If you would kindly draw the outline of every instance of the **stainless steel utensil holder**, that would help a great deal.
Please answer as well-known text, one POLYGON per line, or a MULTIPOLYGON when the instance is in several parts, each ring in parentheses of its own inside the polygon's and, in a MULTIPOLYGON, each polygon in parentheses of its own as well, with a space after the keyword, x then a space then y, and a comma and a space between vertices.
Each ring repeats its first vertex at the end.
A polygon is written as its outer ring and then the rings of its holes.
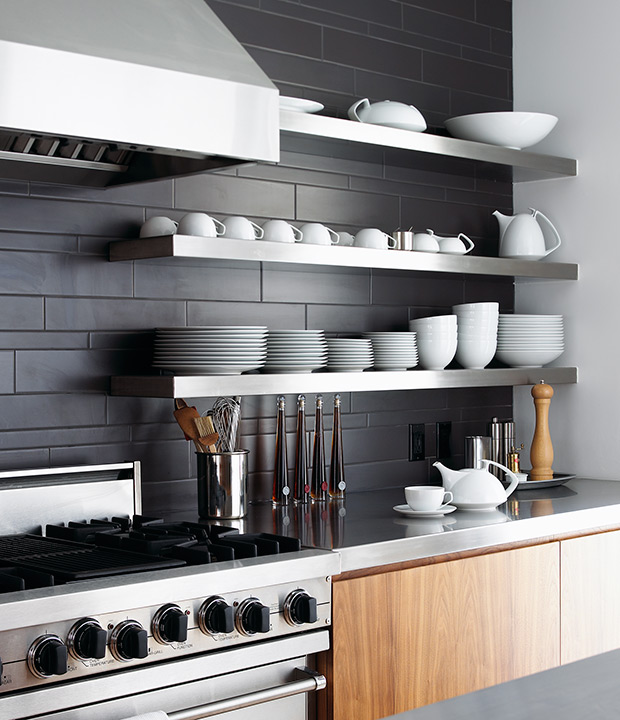
POLYGON ((244 517, 247 511, 247 483, 249 450, 240 450, 232 452, 208 453, 196 453, 197 469, 198 511, 201 518, 213 518, 230 519, 244 517))

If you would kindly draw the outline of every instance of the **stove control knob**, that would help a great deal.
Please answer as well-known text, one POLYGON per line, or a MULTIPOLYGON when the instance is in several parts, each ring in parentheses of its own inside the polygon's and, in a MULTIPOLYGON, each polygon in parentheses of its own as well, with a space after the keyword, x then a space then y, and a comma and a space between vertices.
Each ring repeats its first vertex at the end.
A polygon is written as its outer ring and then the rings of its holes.
POLYGON ((148 653, 148 636, 147 632, 137 621, 131 620, 127 620, 116 626, 112 632, 110 639, 110 650, 115 658, 122 661, 127 661, 133 659, 142 659, 147 657, 148 653))
POLYGON ((308 623, 314 623, 318 620, 317 609, 317 600, 302 589, 297 589, 289 594, 284 602, 283 611, 285 620, 291 625, 297 626, 308 623))
POLYGON ((79 660, 101 659, 105 657, 107 641, 107 633, 96 620, 89 618, 83 618, 72 626, 67 637, 67 644, 69 649, 69 653, 75 658, 79 660))
POLYGON ((234 629, 234 612, 232 606, 228 605, 224 598, 217 596, 212 596, 203 603, 198 614, 198 621, 201 631, 206 634, 232 633, 234 629))
POLYGON ((238 631, 242 634, 248 636, 258 633, 267 633, 270 628, 270 623, 269 608, 261 603, 256 597, 250 597, 240 603, 236 613, 235 622, 238 631))
POLYGON ((158 610, 153 618, 152 625, 152 630, 154 638, 161 644, 181 643, 187 641, 188 623, 188 617, 177 604, 168 604, 163 606, 158 610))
POLYGON ((27 661, 28 667, 32 674, 40 678, 44 678, 67 673, 68 667, 68 651, 67 647, 61 639, 55 635, 50 634, 41 636, 34 641, 28 650, 27 661))

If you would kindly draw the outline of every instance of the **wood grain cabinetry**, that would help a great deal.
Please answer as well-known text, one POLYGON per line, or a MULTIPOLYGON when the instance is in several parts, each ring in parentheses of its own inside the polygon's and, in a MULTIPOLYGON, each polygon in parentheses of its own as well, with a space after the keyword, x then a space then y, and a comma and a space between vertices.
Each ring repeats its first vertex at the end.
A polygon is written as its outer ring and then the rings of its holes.
POLYGON ((620 648, 620 530, 561 541, 561 662, 564 664, 607 651, 620 648))
POLYGON ((333 625, 332 650, 324 659, 328 676, 327 701, 320 714, 334 720, 372 720, 556 666, 560 662, 559 543, 540 545, 339 581, 333 585, 333 625))

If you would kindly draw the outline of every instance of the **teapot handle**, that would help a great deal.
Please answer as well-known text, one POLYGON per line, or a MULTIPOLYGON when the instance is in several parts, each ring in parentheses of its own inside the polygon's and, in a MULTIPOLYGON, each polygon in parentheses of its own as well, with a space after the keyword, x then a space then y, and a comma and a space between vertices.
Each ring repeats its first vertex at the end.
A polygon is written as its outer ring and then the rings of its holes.
POLYGON ((465 244, 467 248, 465 254, 469 252, 474 249, 474 244, 472 240, 467 236, 463 233, 458 234, 458 238, 462 240, 465 244), (468 243, 470 247, 467 247, 468 243))
POLYGON ((518 485, 519 481, 518 477, 510 470, 505 466, 497 462, 488 459, 484 459, 481 461, 483 464, 485 469, 487 469, 488 465, 492 465, 496 466, 505 472, 511 479, 510 483, 506 491, 506 498, 508 498, 516 489, 518 485))
POLYGON ((555 245, 549 249, 548 248, 542 257, 545 257, 558 248, 561 244, 561 240, 559 234, 554 226, 548 218, 541 212, 533 208, 529 208, 533 213, 533 217, 541 216, 547 223, 551 229, 557 241, 555 245))
POLYGON ((354 103, 348 110, 348 115, 351 120, 355 120, 359 122, 364 122, 358 115, 357 111, 359 107, 365 108, 370 106, 369 100, 367 98, 363 98, 354 103))

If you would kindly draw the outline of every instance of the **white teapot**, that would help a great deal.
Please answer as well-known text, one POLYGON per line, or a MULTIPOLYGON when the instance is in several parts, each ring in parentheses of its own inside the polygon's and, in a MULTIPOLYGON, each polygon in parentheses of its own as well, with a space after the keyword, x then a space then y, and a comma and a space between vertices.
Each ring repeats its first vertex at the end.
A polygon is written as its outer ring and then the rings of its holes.
POLYGON ((504 215, 497 210, 492 213, 498 221, 500 230, 499 256, 516 259, 531 260, 538 260, 548 255, 561 245, 561 239, 556 229, 549 219, 541 212, 533 208, 529 208, 531 214, 521 213, 511 216, 504 215), (546 248, 544 235, 537 219, 539 216, 547 223, 553 234, 556 243, 549 248, 546 248))
POLYGON ((384 101, 371 104, 368 99, 364 98, 356 102, 349 108, 348 113, 349 118, 358 122, 374 124, 420 132, 426 130, 427 125, 421 113, 415 107, 394 101, 384 101))
POLYGON ((499 505, 503 504, 520 483, 518 477, 506 467, 494 461, 482 459, 483 468, 478 469, 470 468, 459 470, 451 470, 438 461, 433 464, 441 474, 444 487, 453 493, 452 504, 463 510, 495 510, 499 505), (493 475, 487 469, 490 464, 500 468, 510 477, 511 481, 507 489, 503 487, 502 483, 493 475))

